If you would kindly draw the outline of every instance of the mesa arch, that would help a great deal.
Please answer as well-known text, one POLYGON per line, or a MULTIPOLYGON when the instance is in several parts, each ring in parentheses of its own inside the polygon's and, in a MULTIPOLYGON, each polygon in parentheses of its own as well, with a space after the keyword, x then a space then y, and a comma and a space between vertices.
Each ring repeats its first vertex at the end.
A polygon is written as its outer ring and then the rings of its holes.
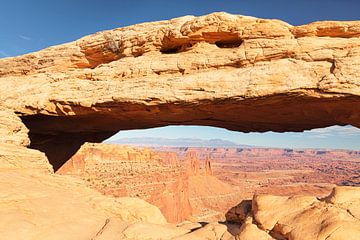
POLYGON ((72 42, 17 57, 0 59, 0 116, 7 120, 0 127, 0 133, 4 135, 0 143, 32 148, 44 152, 56 170, 86 141, 99 142, 121 130, 146 128, 170 125, 183 124, 216 126, 243 132, 256 131, 298 131, 334 125, 352 125, 360 128, 360 21, 336 22, 317 22, 302 26, 293 26, 278 20, 269 20, 223 13, 216 13, 201 17, 187 16, 166 21, 147 23, 96 33, 72 42), (8 129, 16 129, 9 136, 8 129))

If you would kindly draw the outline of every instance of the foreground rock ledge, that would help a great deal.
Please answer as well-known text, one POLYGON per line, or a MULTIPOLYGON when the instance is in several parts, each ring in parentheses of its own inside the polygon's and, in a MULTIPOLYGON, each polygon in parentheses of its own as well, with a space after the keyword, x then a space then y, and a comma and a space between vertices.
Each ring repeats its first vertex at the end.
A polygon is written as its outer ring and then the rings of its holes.
POLYGON ((16 113, 30 130, 31 147, 44 151, 57 169, 86 141, 100 141, 123 129, 135 129, 180 124, 217 126, 239 131, 299 131, 338 124, 360 126, 359 82, 360 70, 360 21, 336 22, 318 22, 295 27, 278 20, 270 20, 224 13, 216 13, 201 17, 187 16, 165 21, 146 23, 97 33, 69 43, 48 48, 35 53, 0 60, 0 105, 16 113))
POLYGON ((59 239, 76 240, 86 240, 90 239, 105 240, 125 239, 132 240, 198 240, 202 239, 217 240, 232 240, 239 239, 243 240, 278 239, 301 240, 358 240, 360 236, 360 189, 356 187, 336 187, 328 197, 319 200, 314 197, 304 196, 285 197, 264 195, 253 197, 251 208, 241 203, 229 213, 228 219, 236 223, 226 225, 214 222, 203 226, 197 223, 185 222, 176 226, 166 222, 159 209, 139 199, 131 198, 112 198, 106 197, 86 187, 84 183, 74 178, 47 174, 27 173, 11 170, 0 170, 0 229, 1 239, 29 239, 55 240, 59 239))

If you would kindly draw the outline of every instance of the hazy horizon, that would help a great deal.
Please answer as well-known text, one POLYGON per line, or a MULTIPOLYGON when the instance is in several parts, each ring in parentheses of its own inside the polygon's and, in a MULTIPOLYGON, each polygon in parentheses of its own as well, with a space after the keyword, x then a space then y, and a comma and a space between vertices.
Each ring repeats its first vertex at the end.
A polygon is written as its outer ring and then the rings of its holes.
POLYGON ((166 126, 168 127, 163 127, 138 130, 130 130, 120 131, 104 142, 112 142, 123 139, 136 138, 152 138, 175 139, 195 139, 206 140, 219 139, 241 145, 246 145, 258 147, 281 148, 291 148, 302 149, 306 148, 317 149, 333 149, 356 150, 360 150, 357 143, 360 141, 360 129, 350 126, 346 126, 342 127, 338 126, 334 126, 325 128, 320 128, 302 132, 295 132, 277 133, 273 132, 259 133, 245 133, 227 130, 222 128, 202 126, 166 126))
POLYGON ((261 148, 282 149, 286 149, 303 150, 307 149, 316 150, 334 150, 355 151, 359 151, 360 149, 342 148, 326 148, 322 147, 318 148, 308 147, 303 148, 285 147, 273 147, 269 146, 249 145, 232 142, 224 139, 218 138, 211 139, 193 138, 163 138, 141 137, 128 137, 130 138, 107 139, 101 143, 110 144, 114 144, 134 146, 143 147, 195 147, 204 148, 261 148), (217 141, 217 144, 212 144, 212 141, 217 141), (162 142, 155 142, 155 140, 159 140, 162 142), (190 141, 193 144, 186 144, 190 141), (200 144, 195 143, 199 140, 200 144), (170 141, 166 143, 163 141, 170 141), (222 141, 225 144, 221 144, 222 141))

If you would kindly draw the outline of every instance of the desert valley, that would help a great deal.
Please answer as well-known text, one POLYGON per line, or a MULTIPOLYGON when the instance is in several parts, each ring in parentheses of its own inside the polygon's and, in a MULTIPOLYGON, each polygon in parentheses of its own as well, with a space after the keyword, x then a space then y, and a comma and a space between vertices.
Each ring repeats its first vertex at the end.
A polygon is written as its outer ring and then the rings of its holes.
POLYGON ((113 144, 93 144, 87 143, 74 156, 59 169, 56 173, 74 176, 83 180, 91 187, 107 195, 118 197, 138 197, 158 207, 169 222, 178 223, 186 220, 197 221, 226 221, 226 214, 231 214, 231 208, 243 201, 250 201, 254 194, 268 194, 280 196, 301 195, 323 197, 327 196, 336 185, 343 186, 360 186, 360 151, 343 150, 289 149, 261 148, 249 147, 245 148, 213 147, 133 146, 113 144))

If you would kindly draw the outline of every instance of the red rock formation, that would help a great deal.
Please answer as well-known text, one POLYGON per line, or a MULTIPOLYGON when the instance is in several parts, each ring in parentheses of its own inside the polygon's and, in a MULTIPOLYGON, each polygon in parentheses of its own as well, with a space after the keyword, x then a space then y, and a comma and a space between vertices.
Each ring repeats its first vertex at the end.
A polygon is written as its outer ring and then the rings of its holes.
POLYGON ((85 144, 76 154, 56 172, 60 174, 68 174, 82 178, 92 187, 107 195, 138 197, 158 206, 169 222, 178 222, 184 220, 190 216, 192 212, 189 201, 188 176, 186 172, 179 164, 176 153, 166 152, 155 152, 149 149, 137 149, 129 147, 117 145, 97 144, 85 144))
MULTIPOLYGON (((215 163, 215 167, 211 165, 211 169, 214 174, 222 180, 235 185, 240 185, 239 181, 256 182, 263 186, 267 185, 276 188, 281 185, 296 183, 307 183, 311 184, 316 183, 328 183, 340 185, 360 185, 360 179, 358 176, 358 165, 360 161, 360 151, 348 150, 291 149, 269 148, 201 148, 191 147, 187 148, 165 147, 157 147, 155 148, 164 151, 172 151, 177 152, 179 156, 185 156, 190 152, 194 156, 200 159, 198 164, 200 173, 206 172, 207 160, 211 155, 211 164, 215 163)), ((286 192, 285 190, 284 194, 294 194, 297 192, 286 192)), ((193 162, 198 161, 194 158, 193 162)))
MULTIPOLYGON (((205 154, 205 160, 203 161, 199 159, 198 154, 202 154, 201 151, 193 151, 189 150, 188 152, 187 150, 182 164, 186 165, 189 175, 211 175, 213 174, 211 166, 211 161, 210 156, 209 154, 205 154)), ((179 147, 176 151, 180 156, 185 155, 179 151, 179 147)), ((157 148, 161 150, 161 147, 157 148)), ((166 147, 163 148, 166 149, 166 147)), ((174 154, 176 154, 175 151, 174 154)))
MULTIPOLYGON (((227 211, 231 207, 242 200, 250 199, 255 194, 269 194, 286 196, 293 195, 324 196, 333 188, 334 184, 347 185, 359 185, 358 166, 360 162, 360 152, 341 150, 291 149, 251 148, 195 148, 157 147, 163 151, 172 151, 177 152, 179 156, 186 156, 188 152, 199 157, 199 166, 205 166, 206 159, 211 156, 211 168, 215 178, 213 179, 204 174, 193 175, 189 177, 190 202, 193 208, 193 213, 199 220, 208 219, 214 219, 227 211)), ((203 168, 199 171, 204 173, 203 168)))
POLYGON ((178 222, 191 216, 198 221, 223 219, 224 213, 231 207, 239 201, 240 194, 234 187, 212 176, 212 169, 209 154, 205 154, 205 160, 198 159, 196 151, 190 151, 185 154, 179 154, 184 159, 178 160, 178 153, 169 151, 154 151, 149 149, 128 147, 119 145, 99 144, 87 144, 56 172, 60 174, 68 174, 82 178, 92 187, 107 195, 139 197, 159 207, 169 222, 178 222))
POLYGON ((208 175, 213 175, 212 169, 211 166, 210 155, 206 155, 205 162, 205 174, 208 175))
POLYGON ((185 160, 187 162, 185 163, 189 165, 189 171, 190 175, 196 175, 200 173, 200 166, 199 159, 197 157, 196 152, 188 151, 185 160))

